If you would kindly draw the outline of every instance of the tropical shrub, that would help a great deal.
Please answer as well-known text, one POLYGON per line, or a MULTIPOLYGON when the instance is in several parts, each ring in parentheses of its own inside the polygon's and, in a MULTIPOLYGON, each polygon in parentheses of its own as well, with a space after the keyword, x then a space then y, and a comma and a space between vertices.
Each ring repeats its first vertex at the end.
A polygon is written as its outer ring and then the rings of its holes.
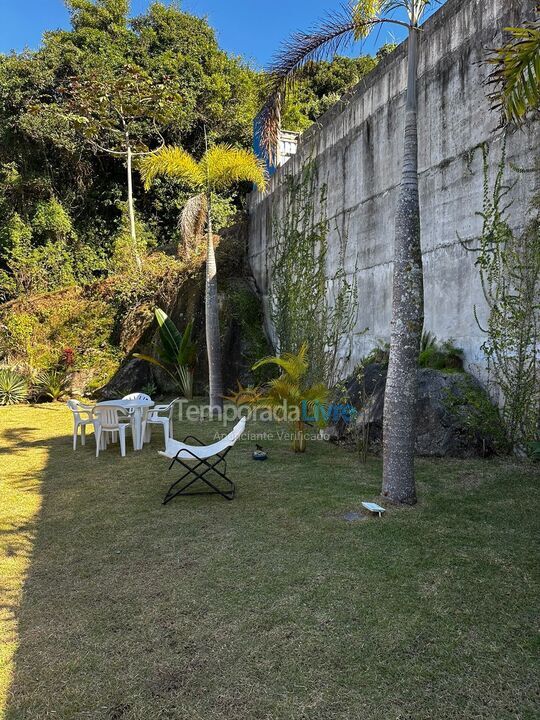
POLYGON ((36 395, 38 399, 44 397, 56 401, 63 399, 68 393, 70 385, 70 376, 66 369, 60 368, 52 368, 39 372, 36 378, 36 395))
POLYGON ((306 452, 306 423, 305 416, 306 410, 311 414, 316 406, 325 406, 330 392, 323 383, 308 384, 305 379, 309 372, 308 349, 307 343, 303 343, 297 353, 283 353, 279 356, 272 356, 261 359, 253 365, 253 370, 269 365, 276 365, 281 371, 280 375, 276 378, 269 380, 266 385, 256 388, 243 388, 239 385, 238 391, 228 397, 239 405, 246 404, 277 411, 278 418, 290 422, 293 432, 293 440, 292 445, 294 452, 306 452))
POLYGON ((25 378, 19 373, 12 369, 6 368, 0 369, 0 405, 6 406, 24 402, 28 396, 28 384, 25 378))
POLYGON ((463 351, 459 348, 455 347, 452 340, 447 340, 442 343, 438 343, 435 337, 429 334, 421 349, 418 362, 420 367, 437 369, 444 371, 463 371, 463 351))
POLYGON ((193 395, 193 379, 196 356, 196 347, 192 339, 192 333, 193 321, 189 322, 182 334, 174 323, 162 309, 156 308, 155 315, 159 328, 159 337, 160 345, 157 358, 146 354, 134 353, 134 357, 144 360, 164 370, 173 380, 187 399, 191 399, 193 395))

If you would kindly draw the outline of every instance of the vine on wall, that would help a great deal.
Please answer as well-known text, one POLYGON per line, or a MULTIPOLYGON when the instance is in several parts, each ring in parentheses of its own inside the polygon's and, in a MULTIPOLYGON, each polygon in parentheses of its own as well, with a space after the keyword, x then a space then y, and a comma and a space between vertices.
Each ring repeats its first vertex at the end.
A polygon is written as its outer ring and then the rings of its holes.
POLYGON ((475 313, 477 324, 487 337, 481 348, 487 359, 490 379, 500 394, 502 415, 510 444, 519 451, 538 437, 540 416, 540 386, 538 349, 540 337, 540 193, 533 197, 524 229, 519 233, 513 232, 508 223, 507 212, 511 204, 507 196, 515 184, 505 184, 506 160, 506 143, 505 139, 493 187, 489 183, 489 147, 482 144, 484 183, 483 211, 479 213, 483 220, 482 232, 476 247, 464 246, 478 253, 476 262, 489 312, 487 326, 483 327, 475 313))
POLYGON ((323 381, 330 385, 335 383, 350 357, 352 342, 352 331, 357 313, 358 292, 355 272, 351 281, 347 278, 344 267, 348 233, 338 231, 339 243, 338 268, 333 276, 327 277, 328 235, 330 228, 326 213, 327 195, 326 183, 317 189, 316 164, 311 160, 302 169, 301 174, 286 177, 285 208, 282 219, 273 218, 274 241, 269 258, 272 270, 269 288, 271 316, 277 339, 279 351, 297 352, 304 341, 308 342, 310 350, 310 381, 323 381))

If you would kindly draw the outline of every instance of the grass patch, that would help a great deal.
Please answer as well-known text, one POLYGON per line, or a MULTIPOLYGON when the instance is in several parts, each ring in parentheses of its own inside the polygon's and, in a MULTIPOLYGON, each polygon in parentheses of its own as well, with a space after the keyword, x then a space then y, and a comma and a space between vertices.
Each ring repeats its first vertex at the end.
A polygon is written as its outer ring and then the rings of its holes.
MULTIPOLYGON (((533 664, 538 580, 535 547, 538 530, 538 478, 535 466, 499 461, 420 460, 418 466, 420 504, 414 509, 389 509, 384 518, 348 523, 342 515, 359 509, 360 500, 377 499, 381 473, 379 460, 359 465, 354 454, 321 442, 311 442, 306 456, 294 455, 282 439, 264 443, 270 459, 263 463, 251 461, 252 442, 243 439, 230 455, 230 473, 237 480, 238 496, 231 504, 218 497, 178 498, 164 508, 160 503, 170 481, 166 461, 155 454, 160 445, 157 431, 151 447, 122 459, 114 445, 95 460, 93 437, 85 450, 71 451, 71 419, 65 407, 53 405, 0 409, 3 484, 2 529, 2 633, 5 639, 0 700, 6 720, 78 719, 107 720, 295 720, 525 718, 538 717, 538 684, 533 664)), ((176 425, 177 438, 192 432, 210 440, 218 427, 176 425)))

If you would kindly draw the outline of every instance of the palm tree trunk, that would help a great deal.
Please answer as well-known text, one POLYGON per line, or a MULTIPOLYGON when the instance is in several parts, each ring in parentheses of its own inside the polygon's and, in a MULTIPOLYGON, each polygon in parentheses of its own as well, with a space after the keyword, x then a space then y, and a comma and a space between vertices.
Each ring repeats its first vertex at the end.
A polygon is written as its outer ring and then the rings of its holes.
POLYGON ((208 204, 207 237, 206 280, 205 295, 206 331, 206 337, 209 377, 209 396, 211 412, 215 413, 223 410, 223 396, 220 337, 218 293, 217 288, 217 273, 212 230, 211 197, 208 192, 207 199, 208 204))
POLYGON ((293 437, 293 441, 292 445, 295 453, 302 453, 306 451, 306 447, 305 426, 302 421, 296 421, 294 424, 293 437))
POLYGON ((405 123, 403 172, 396 216, 394 254, 392 321, 390 353, 384 408, 383 461, 383 495, 395 502, 414 504, 416 500, 414 469, 415 423, 417 396, 417 366, 424 315, 423 290, 423 274, 420 235, 420 217, 418 187, 417 137, 417 93, 416 89, 418 30, 411 26, 408 43, 408 82, 405 123))
POLYGON ((133 198, 132 175, 132 155, 131 146, 128 137, 127 146, 127 176, 128 198, 128 211, 133 252, 135 261, 138 269, 140 271, 142 267, 140 256, 138 250, 137 243, 135 219, 133 198))

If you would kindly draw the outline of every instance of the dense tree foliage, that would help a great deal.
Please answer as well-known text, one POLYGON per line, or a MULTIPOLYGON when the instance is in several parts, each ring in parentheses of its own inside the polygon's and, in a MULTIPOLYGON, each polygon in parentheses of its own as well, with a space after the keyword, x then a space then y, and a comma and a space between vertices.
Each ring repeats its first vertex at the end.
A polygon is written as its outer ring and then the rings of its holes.
MULTIPOLYGON (((151 149, 157 146, 156 128, 166 141, 179 143, 196 153, 202 149, 203 122, 213 139, 248 146, 251 141, 251 125, 257 102, 255 73, 243 63, 221 51, 206 21, 158 3, 152 4, 144 16, 129 20, 127 0, 68 0, 72 21, 71 30, 46 33, 40 51, 0 56, 0 236, 3 269, 8 269, 11 285, 3 276, 4 297, 30 288, 19 283, 21 257, 25 259, 33 248, 44 248, 48 242, 48 254, 73 255, 72 280, 86 280, 89 268, 98 271, 104 268, 116 236, 122 232, 124 204, 126 200, 125 161, 101 151, 97 144, 85 143, 81 130, 106 146, 112 123, 110 107, 99 112, 100 93, 87 113, 72 104, 75 85, 79 100, 84 96, 87 112, 90 105, 92 82, 101 77, 101 96, 107 100, 107 86, 117 87, 126 75, 126 67, 146 78, 148 87, 165 85, 177 98, 164 118, 138 118, 137 144, 151 149), (46 238, 36 224, 36 213, 42 217, 51 207, 46 238), (83 115, 87 120, 86 128, 80 127, 83 115), (57 208, 61 208, 62 218, 59 222, 57 208)), ((143 194, 138 179, 134 178, 138 215, 153 231, 168 240, 176 233, 179 193, 173 182, 164 180, 150 193, 143 194)), ((32 290, 47 290, 58 283, 52 277, 35 278, 32 290)))
POLYGON ((344 92, 351 89, 366 75, 373 70, 379 61, 397 46, 389 42, 380 49, 375 57, 366 55, 354 58, 338 55, 331 61, 310 62, 301 69, 296 78, 292 93, 287 98, 282 120, 284 128, 294 130, 303 130, 307 127, 337 102, 344 92))
MULTIPOLYGON (((143 15, 129 18, 129 0, 66 0, 71 16, 71 29, 45 33, 40 50, 0 56, 0 302, 23 292, 43 292, 67 284, 85 283, 114 269, 130 234, 127 214, 126 155, 119 140, 127 118, 133 151, 152 150, 162 144, 179 145, 198 158, 204 153, 204 127, 211 142, 240 147, 251 147, 253 119, 262 101, 261 75, 238 58, 221 51, 208 21, 154 1, 143 15), (117 113, 121 103, 124 119, 117 113)), ((338 58, 333 63, 317 63, 305 68, 285 117, 285 128, 304 129, 378 62, 375 58, 338 58)), ((163 176, 145 193, 137 172, 133 173, 133 190, 138 242, 143 246, 178 244, 178 218, 190 192, 177 180, 163 176)), ((234 208, 234 199, 224 199, 214 209, 218 230, 234 208)))

